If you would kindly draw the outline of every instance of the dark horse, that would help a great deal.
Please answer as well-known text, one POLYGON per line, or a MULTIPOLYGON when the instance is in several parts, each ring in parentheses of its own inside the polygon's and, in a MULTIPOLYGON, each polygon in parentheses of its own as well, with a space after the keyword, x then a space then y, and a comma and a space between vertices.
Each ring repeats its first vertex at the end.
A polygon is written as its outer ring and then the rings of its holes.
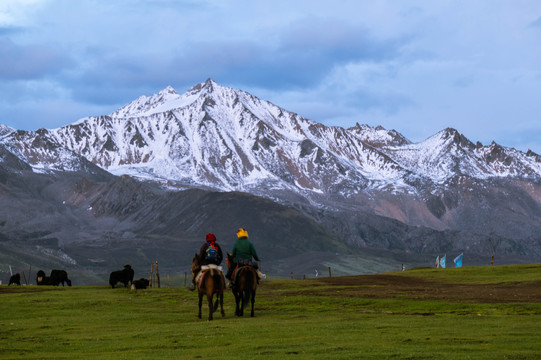
POLYGON ((196 276, 196 282, 198 291, 199 301, 198 305, 199 309, 198 317, 201 318, 202 313, 201 309, 202 305, 203 296, 206 295, 209 308, 209 314, 208 321, 213 320, 213 312, 217 310, 220 304, 222 318, 225 314, 223 307, 223 294, 225 287, 225 279, 223 273, 217 269, 212 268, 212 266, 207 270, 201 269, 201 262, 198 254, 195 254, 192 263, 192 269, 191 267, 192 276, 196 276), (216 300, 213 305, 213 297, 216 292, 216 300))
MULTIPOLYGON (((258 276, 253 267, 246 265, 244 266, 239 266, 234 272, 232 276, 233 283, 232 290, 235 297, 236 305, 236 309, 235 314, 238 316, 244 316, 244 309, 251 300, 251 312, 250 316, 254 318, 254 307, 256 291, 258 283, 257 280, 258 276)), ((228 253, 227 263, 230 268, 234 264, 232 255, 228 253)))

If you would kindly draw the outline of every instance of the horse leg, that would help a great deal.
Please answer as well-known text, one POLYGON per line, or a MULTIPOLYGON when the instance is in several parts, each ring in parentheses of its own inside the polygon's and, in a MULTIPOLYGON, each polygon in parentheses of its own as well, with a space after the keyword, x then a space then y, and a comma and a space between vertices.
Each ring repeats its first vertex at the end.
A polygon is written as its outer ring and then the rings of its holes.
POLYGON ((237 316, 241 316, 240 305, 240 296, 241 296, 236 290, 235 293, 236 308, 235 315, 237 316))
POLYGON ((213 295, 211 292, 210 296, 208 293, 207 296, 209 310, 209 314, 208 319, 209 321, 213 320, 213 309, 214 311, 213 302, 213 298, 212 300, 213 295))
POLYGON ((225 313, 223 307, 223 292, 220 292, 219 295, 220 303, 221 313, 222 317, 225 317, 225 313))
POLYGON ((198 314, 198 318, 201 319, 202 315, 201 308, 202 308, 202 304, 203 294, 201 293, 197 294, 199 295, 198 306, 199 310, 198 314))
POLYGON ((246 304, 246 290, 243 290, 241 293, 241 303, 240 312, 240 316, 242 316, 244 315, 244 311, 246 304))
POLYGON ((255 299, 255 295, 256 291, 254 290, 252 290, 251 299, 251 315, 249 316, 254 317, 254 309, 255 299))

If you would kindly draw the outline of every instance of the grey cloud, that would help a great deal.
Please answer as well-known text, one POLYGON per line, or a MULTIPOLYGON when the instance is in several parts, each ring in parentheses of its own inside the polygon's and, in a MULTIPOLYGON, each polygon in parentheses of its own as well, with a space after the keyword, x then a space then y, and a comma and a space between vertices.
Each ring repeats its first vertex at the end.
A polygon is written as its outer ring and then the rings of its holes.
POLYGON ((329 20, 316 20, 312 19, 296 24, 282 34, 281 51, 290 52, 297 55, 305 53, 327 59, 331 57, 333 62, 363 61, 380 61, 397 57, 400 53, 403 46, 408 42, 407 38, 388 40, 380 40, 378 41, 371 37, 370 32, 362 26, 354 26, 346 24, 342 22, 329 20))
POLYGON ((394 92, 376 93, 374 91, 361 89, 348 95, 345 104, 346 105, 359 111, 364 112, 371 110, 378 110, 387 115, 393 115, 404 108, 414 106, 415 102, 411 98, 406 95, 394 92))
POLYGON ((97 103, 116 103, 120 95, 116 89, 128 89, 130 97, 135 89, 154 91, 168 84, 189 87, 210 77, 225 84, 232 83, 247 87, 264 85, 266 89, 277 90, 304 89, 315 87, 337 67, 352 62, 375 62, 395 59, 401 56, 402 50, 410 41, 408 37, 386 40, 374 40, 368 31, 362 27, 342 24, 337 21, 323 20, 313 20, 297 23, 277 34, 277 43, 265 42, 260 39, 220 41, 204 41, 185 43, 175 50, 167 49, 168 53, 157 53, 134 56, 97 49, 89 49, 89 55, 94 58, 87 64, 99 64, 89 68, 78 78, 65 79, 78 87, 73 91, 77 99, 97 103))
POLYGON ((5 38, 0 38, 0 57, 2 64, 0 68, 0 79, 10 80, 31 79, 38 79, 53 74, 57 73, 62 70, 73 66, 73 62, 71 58, 62 53, 51 48, 41 45, 31 45, 19 46, 9 39, 5 38))

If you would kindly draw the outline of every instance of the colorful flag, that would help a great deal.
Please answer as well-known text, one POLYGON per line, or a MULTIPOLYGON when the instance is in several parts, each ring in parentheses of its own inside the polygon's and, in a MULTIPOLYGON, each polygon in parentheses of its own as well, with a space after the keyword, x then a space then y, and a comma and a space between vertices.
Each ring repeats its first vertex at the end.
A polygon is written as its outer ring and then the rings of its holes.
POLYGON ((439 254, 438 257, 436 259, 436 267, 439 268, 439 263, 440 259, 439 258, 439 254))
POLYGON ((463 253, 462 253, 459 255, 454 259, 455 267, 462 267, 462 265, 463 253))
POLYGON ((440 267, 442 268, 446 268, 446 255, 440 259, 440 267))

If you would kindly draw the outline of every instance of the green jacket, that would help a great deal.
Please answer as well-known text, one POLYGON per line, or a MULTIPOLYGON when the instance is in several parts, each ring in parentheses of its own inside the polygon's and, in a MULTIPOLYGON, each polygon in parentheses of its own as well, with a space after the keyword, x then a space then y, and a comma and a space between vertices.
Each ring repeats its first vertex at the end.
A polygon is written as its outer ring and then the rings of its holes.
POLYGON ((239 259, 243 259, 252 260, 252 256, 256 261, 260 261, 255 249, 252 243, 245 237, 236 240, 232 250, 232 254, 236 263, 239 259))

